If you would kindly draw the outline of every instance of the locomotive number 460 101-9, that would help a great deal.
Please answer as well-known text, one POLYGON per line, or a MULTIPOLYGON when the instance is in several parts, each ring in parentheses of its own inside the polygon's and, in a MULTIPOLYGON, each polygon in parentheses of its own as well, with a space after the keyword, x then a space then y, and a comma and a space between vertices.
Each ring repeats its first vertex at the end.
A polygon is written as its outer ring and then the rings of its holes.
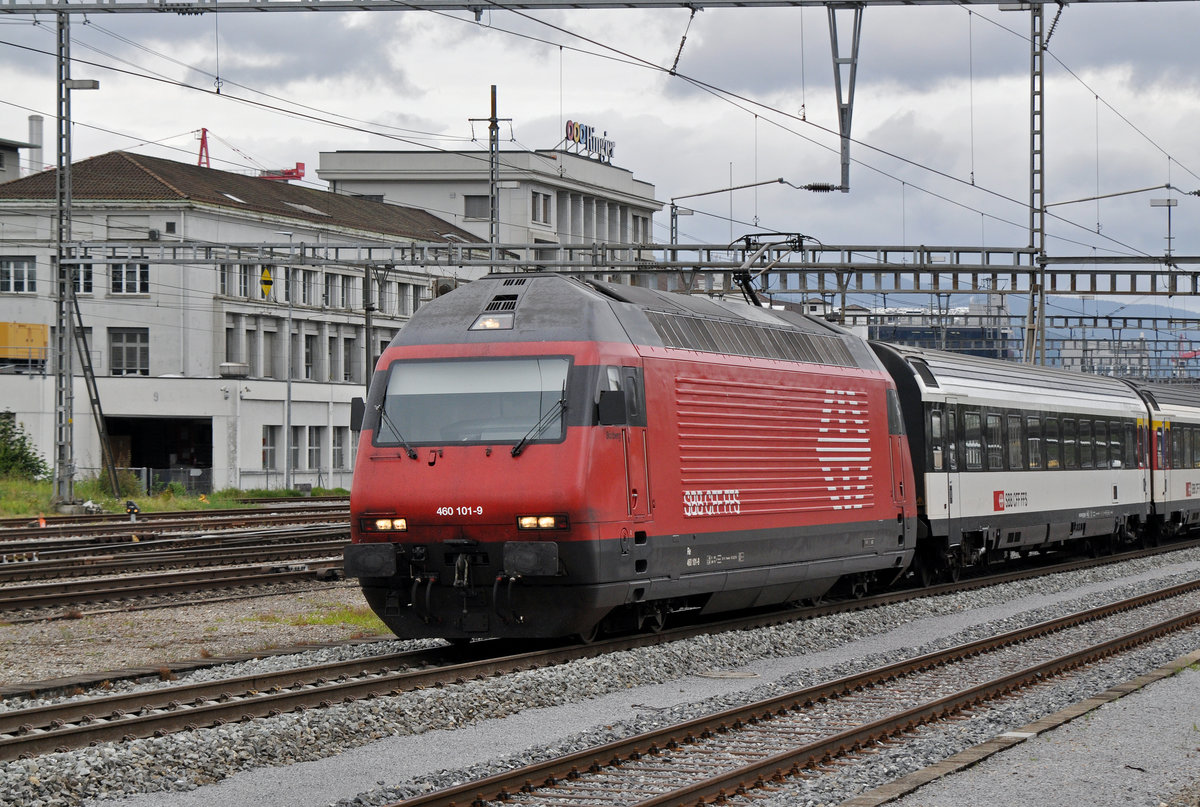
POLYGON ((438 507, 436 511, 437 515, 442 516, 448 516, 457 515, 461 516, 472 515, 480 516, 483 512, 483 506, 446 506, 438 507))

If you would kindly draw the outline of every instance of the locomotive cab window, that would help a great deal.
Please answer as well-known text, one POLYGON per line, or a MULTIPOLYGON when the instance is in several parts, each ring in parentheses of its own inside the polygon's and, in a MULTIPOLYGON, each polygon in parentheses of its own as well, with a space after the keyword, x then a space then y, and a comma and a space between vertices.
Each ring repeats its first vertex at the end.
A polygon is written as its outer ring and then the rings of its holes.
POLYGON ((567 381, 571 363, 568 357, 514 358, 395 362, 391 367, 374 445, 516 442, 556 442, 565 438, 567 381))
POLYGON ((646 426, 646 414, 644 406, 644 386, 641 368, 625 366, 604 366, 600 374, 600 383, 596 398, 597 422, 601 425, 623 425, 646 426))

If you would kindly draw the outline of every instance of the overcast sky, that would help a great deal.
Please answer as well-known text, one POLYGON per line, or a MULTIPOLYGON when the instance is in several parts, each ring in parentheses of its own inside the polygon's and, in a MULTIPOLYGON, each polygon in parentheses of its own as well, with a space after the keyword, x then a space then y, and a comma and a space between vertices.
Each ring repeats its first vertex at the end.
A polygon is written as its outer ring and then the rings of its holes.
MULTIPOLYGON (((479 24, 470 16, 418 12, 225 14, 190 17, 127 14, 73 16, 73 57, 167 80, 163 82, 76 62, 72 77, 100 79, 100 91, 73 93, 75 160, 120 148, 194 163, 198 146, 193 132, 208 127, 213 166, 233 170, 305 164, 315 186, 319 151, 421 147, 487 150, 487 125, 468 121, 488 116, 489 85, 497 84, 504 148, 554 148, 567 118, 594 125, 616 143, 614 163, 655 186, 660 200, 781 177, 796 184, 840 181, 836 108, 826 13, 823 9, 709 9, 695 14, 674 76, 668 75, 690 17, 688 11, 486 12, 479 24)), ((864 19, 854 118, 850 193, 812 194, 777 185, 687 200, 697 215, 681 219, 681 241, 722 243, 758 228, 807 234, 827 244, 1028 245, 1029 14, 986 7, 868 7, 864 19)), ((1200 28, 1200 3, 1077 4, 1066 7, 1052 34, 1046 66, 1046 197, 1052 203, 1160 186, 1159 190, 1051 208, 1049 249, 1055 255, 1163 253, 1167 216, 1148 201, 1167 197, 1166 182, 1185 192, 1200 189, 1200 73, 1194 39, 1200 28)), ((46 143, 53 145, 55 22, 0 14, 0 138, 25 140, 30 111, 46 115, 46 143)), ((1182 195, 1171 222, 1176 254, 1198 254, 1200 198, 1182 195)), ((656 215, 655 239, 668 240, 668 215, 656 215)), ((1045 11, 1048 29, 1058 7, 1045 11)), ((849 16, 840 35, 849 42, 849 16)))

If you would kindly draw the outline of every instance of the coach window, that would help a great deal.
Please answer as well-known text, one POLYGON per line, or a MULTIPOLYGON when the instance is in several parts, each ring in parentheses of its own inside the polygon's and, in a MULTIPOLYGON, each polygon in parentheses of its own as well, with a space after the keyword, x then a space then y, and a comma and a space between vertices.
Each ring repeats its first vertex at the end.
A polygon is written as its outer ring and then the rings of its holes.
POLYGON ((1028 455, 1028 468, 1033 469, 1038 469, 1042 468, 1041 442, 1041 425, 1040 418, 1036 416, 1029 416, 1026 420, 1027 443, 1028 455))
POLYGON ((1166 436, 1164 427, 1160 425, 1155 428, 1155 435, 1154 442, 1156 450, 1155 469, 1167 469, 1167 449, 1166 436))
POLYGON ((967 470, 977 470, 981 468, 983 463, 981 424, 982 418, 979 411, 964 411, 963 420, 965 436, 965 466, 967 470))
POLYGON ((1008 456, 1009 470, 1021 470, 1024 466, 1022 452, 1022 417, 1018 414, 1011 414, 1007 416, 1008 436, 1008 456))
POLYGON ((1062 432, 1063 466, 1068 469, 1077 469, 1079 466, 1077 449, 1076 428, 1076 420, 1072 418, 1064 418, 1062 421, 1062 432))
POLYGON ((1176 469, 1182 468, 1183 450, 1182 442, 1184 429, 1174 425, 1170 430, 1170 446, 1171 452, 1169 460, 1171 468, 1176 469))
POLYGON ((1061 447, 1059 429, 1059 421, 1057 417, 1047 417, 1045 421, 1044 435, 1046 454, 1046 468, 1051 469, 1061 469, 1061 447))
POLYGON ((1004 470, 1004 443, 1002 431, 1002 415, 989 413, 986 417, 987 465, 988 470, 1004 470))
POLYGON ((1094 429, 1095 451, 1095 466, 1098 468, 1107 468, 1111 467, 1110 456, 1110 449, 1108 437, 1108 425, 1107 421, 1101 420, 1096 420, 1094 429))
POLYGON ((1194 467, 1193 458, 1193 430, 1189 427, 1183 430, 1183 454, 1182 467, 1186 468, 1190 468, 1194 467))
POLYGON ((1110 454, 1110 466, 1115 468, 1128 467, 1126 460, 1126 445, 1123 441, 1123 424, 1118 421, 1110 421, 1109 426, 1110 454))
POLYGON ((1092 421, 1087 419, 1081 419, 1078 423, 1078 452, 1080 460, 1080 467, 1085 469, 1095 467, 1092 432, 1092 421))
POLYGON ((932 470, 937 471, 944 470, 944 447, 943 413, 937 410, 931 410, 929 430, 931 455, 930 459, 932 470))

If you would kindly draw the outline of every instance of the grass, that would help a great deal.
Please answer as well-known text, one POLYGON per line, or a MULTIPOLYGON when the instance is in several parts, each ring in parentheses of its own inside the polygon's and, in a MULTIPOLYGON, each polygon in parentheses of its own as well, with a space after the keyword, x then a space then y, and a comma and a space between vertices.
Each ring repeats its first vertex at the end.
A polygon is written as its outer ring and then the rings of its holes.
MULTIPOLYGON (((128 494, 117 497, 110 495, 107 483, 94 478, 75 481, 75 497, 81 501, 91 500, 107 513, 126 513, 126 501, 133 500, 143 513, 184 510, 250 508, 256 506, 239 501, 243 497, 266 497, 279 498, 300 495, 294 490, 252 490, 244 491, 230 488, 204 495, 190 495, 178 484, 168 485, 155 495, 128 494)), ((0 517, 36 517, 56 513, 53 497, 53 486, 50 480, 33 481, 21 478, 0 477, 0 517)), ((347 491, 340 489, 313 489, 313 495, 348 495, 347 491)), ((123 489, 130 491, 136 480, 121 480, 123 489)))
POLYGON ((385 634, 389 631, 379 618, 366 606, 349 607, 349 605, 335 608, 315 610, 285 618, 273 613, 255 615, 246 619, 273 624, 289 624, 295 626, 341 626, 357 628, 361 635, 385 634))

